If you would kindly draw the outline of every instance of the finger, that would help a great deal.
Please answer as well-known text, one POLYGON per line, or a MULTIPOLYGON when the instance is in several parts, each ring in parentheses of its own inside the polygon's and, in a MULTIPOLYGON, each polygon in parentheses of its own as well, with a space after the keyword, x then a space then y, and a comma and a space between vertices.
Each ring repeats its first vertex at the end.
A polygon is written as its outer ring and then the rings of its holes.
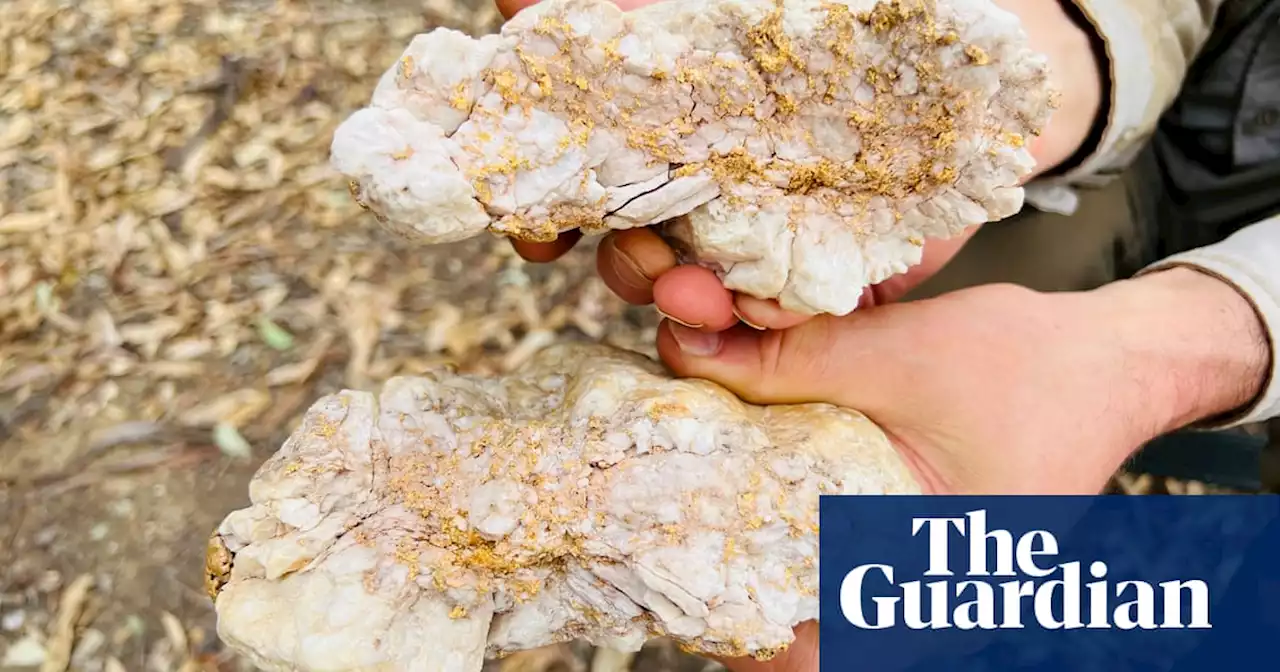
POLYGON ((526 7, 536 3, 537 0, 496 0, 496 6, 504 19, 511 19, 518 12, 526 7))
MULTIPOLYGON (((531 5, 536 4, 537 0, 496 0, 497 7, 504 19, 510 19, 521 10, 531 5)), ((615 0, 615 4, 626 11, 638 7, 655 2, 658 0, 615 0)))
POLYGON ((757 331, 743 325, 719 332, 691 329, 665 321, 658 330, 656 347, 660 356, 677 376, 706 379, 722 385, 746 401, 758 404, 794 404, 824 401, 822 391, 811 376, 798 376, 809 380, 801 382, 782 364, 783 359, 793 359, 795 350, 815 350, 819 348, 796 343, 798 339, 813 338, 814 332, 803 325, 788 331, 757 331))
POLYGON ((598 249, 597 270, 606 285, 623 300, 634 305, 646 305, 654 302, 653 290, 655 279, 674 268, 677 264, 675 253, 655 232, 647 228, 616 231, 607 234, 598 249))
POLYGON ((883 316, 910 304, 901 304, 840 318, 820 315, 786 331, 758 331, 744 325, 717 333, 687 328, 665 321, 658 330, 657 347, 660 357, 677 376, 706 379, 720 384, 750 403, 766 404, 833 403, 872 415, 898 408, 911 408, 914 372, 918 369, 912 361, 922 346, 900 328, 896 328, 883 316))
POLYGON ((734 299, 734 308, 736 316, 744 323, 758 330, 785 330, 798 325, 814 317, 783 309, 776 300, 766 300, 743 294, 737 294, 734 299))
POLYGON ((580 230, 574 229, 562 233, 555 241, 547 243, 532 242, 513 240, 511 242, 516 252, 525 260, 536 263, 548 263, 556 260, 572 249, 582 236, 580 230))
POLYGON ((686 265, 675 267, 656 279, 653 291, 655 305, 661 313, 685 325, 712 331, 726 330, 739 322, 733 311, 733 294, 725 288, 717 276, 711 270, 698 266, 686 265))

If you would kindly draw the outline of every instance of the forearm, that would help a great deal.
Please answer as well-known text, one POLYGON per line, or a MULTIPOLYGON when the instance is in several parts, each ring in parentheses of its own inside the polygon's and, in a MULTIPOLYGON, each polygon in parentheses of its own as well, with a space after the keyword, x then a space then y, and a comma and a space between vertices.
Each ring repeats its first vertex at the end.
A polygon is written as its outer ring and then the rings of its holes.
POLYGON ((1182 253, 1146 268, 1134 279, 1116 283, 1095 292, 1100 308, 1117 326, 1117 338, 1133 368, 1133 377, 1149 396, 1152 416, 1148 419, 1162 432, 1186 426, 1223 427, 1280 417, 1280 375, 1276 344, 1280 333, 1280 217, 1252 225, 1220 243, 1182 253))
POLYGON ((1051 85, 1058 94, 1057 107, 1048 124, 1033 142, 1030 148, 1037 161, 1034 177, 1056 168, 1075 154, 1086 142, 1101 112, 1104 98, 1104 60, 1101 53, 1094 49, 1095 36, 1092 27, 1076 18, 1071 0, 995 0, 996 4, 1018 16, 1031 44, 1048 59, 1051 85))
POLYGON ((1242 301, 1249 305, 1260 326, 1266 354, 1263 370, 1264 378, 1255 397, 1244 406, 1224 416, 1201 421, 1201 425, 1224 427, 1280 417, 1280 322, 1280 215, 1249 226, 1220 242, 1174 255, 1145 269, 1140 275, 1153 275, 1169 268, 1189 267, 1216 278, 1225 286, 1235 291, 1235 305, 1242 301))
POLYGON ((1115 327, 1116 344, 1121 348, 1126 368, 1125 377, 1132 382, 1126 393, 1138 396, 1140 402, 1130 405, 1139 414, 1131 419, 1150 428, 1150 437, 1242 411, 1258 399, 1268 382, 1271 354, 1264 322, 1247 299, 1229 284, 1198 269, 1177 266, 1105 287, 1096 293, 1115 327))

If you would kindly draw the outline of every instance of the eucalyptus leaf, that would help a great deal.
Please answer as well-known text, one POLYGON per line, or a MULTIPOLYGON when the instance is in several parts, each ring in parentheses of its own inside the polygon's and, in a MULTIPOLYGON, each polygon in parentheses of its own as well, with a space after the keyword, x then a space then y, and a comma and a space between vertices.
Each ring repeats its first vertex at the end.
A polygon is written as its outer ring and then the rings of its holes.
POLYGON ((233 425, 223 422, 216 425, 213 431, 213 440, 222 453, 231 458, 239 460, 248 460, 252 455, 252 447, 248 442, 233 425))

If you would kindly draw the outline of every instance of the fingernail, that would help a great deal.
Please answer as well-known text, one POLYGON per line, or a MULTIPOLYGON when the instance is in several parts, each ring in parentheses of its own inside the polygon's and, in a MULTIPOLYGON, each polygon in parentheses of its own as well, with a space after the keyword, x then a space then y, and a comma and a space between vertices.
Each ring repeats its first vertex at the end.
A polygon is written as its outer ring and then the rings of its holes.
POLYGON ((683 327, 678 324, 674 323, 668 326, 681 351, 685 354, 697 357, 707 357, 716 354, 720 347, 721 341, 719 333, 705 332, 683 327))
POLYGON ((743 316, 735 304, 732 309, 733 314, 737 317, 738 320, 752 328, 759 331, 765 331, 766 328, 753 323, 743 316))
POLYGON ((633 289, 648 290, 655 280, 647 275, 638 262, 625 252, 611 238, 608 244, 614 249, 614 255, 617 260, 629 269, 634 276, 639 279, 639 284, 632 282, 633 278, 624 273, 619 275, 619 279, 633 289))
POLYGON ((677 324, 682 325, 691 329, 698 329, 704 326, 703 324, 691 324, 678 319, 671 316, 658 309, 655 308, 656 312, 663 318, 677 324))

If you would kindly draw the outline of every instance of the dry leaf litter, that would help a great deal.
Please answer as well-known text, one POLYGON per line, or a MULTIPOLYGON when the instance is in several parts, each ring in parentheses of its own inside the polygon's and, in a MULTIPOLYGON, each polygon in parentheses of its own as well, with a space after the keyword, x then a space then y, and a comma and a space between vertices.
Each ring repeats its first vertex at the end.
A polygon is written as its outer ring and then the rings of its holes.
MULTIPOLYGON (((477 373, 511 370, 547 342, 592 338, 649 352, 655 316, 620 304, 594 277, 589 246, 548 267, 525 265, 497 241, 481 239, 424 251, 399 245, 367 220, 326 165, 331 134, 339 121, 368 101, 379 74, 413 35, 443 25, 476 35, 494 31, 501 21, 490 2, 199 0, 6 0, 0 14, 0 512, 0 668, 102 672, 243 670, 213 635, 213 611, 201 588, 205 538, 226 512, 243 505, 251 473, 296 425, 309 403, 342 387, 362 387, 445 360, 477 373)), ((493 664, 506 672, 700 671, 717 667, 660 643, 623 658, 576 643, 542 649, 493 664)), ((1138 478, 1125 489, 1144 493, 1164 486, 1138 478)), ((1207 488, 1180 484, 1187 495, 1207 488)))

